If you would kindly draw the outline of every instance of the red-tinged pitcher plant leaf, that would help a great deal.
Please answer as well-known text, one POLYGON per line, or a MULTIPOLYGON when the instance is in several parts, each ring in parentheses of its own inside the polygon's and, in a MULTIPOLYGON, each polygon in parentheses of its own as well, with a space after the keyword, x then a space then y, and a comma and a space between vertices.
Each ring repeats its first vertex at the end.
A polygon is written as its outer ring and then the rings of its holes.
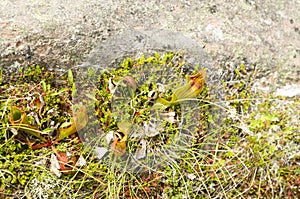
POLYGON ((85 127, 88 121, 88 117, 86 108, 85 106, 81 106, 78 111, 74 114, 74 116, 71 120, 71 122, 69 122, 62 124, 60 128, 58 130, 59 136, 57 139, 57 141, 59 141, 79 131, 85 127))
POLYGON ((190 81, 185 85, 175 90, 174 93, 176 100, 180 100, 183 99, 196 97, 197 95, 201 93, 204 87, 206 71, 202 69, 197 74, 189 76, 190 81))
MULTIPOLYGON (((201 93, 204 87, 205 81, 206 71, 203 69, 197 73, 197 74, 189 76, 189 82, 182 86, 174 90, 172 97, 173 98, 169 101, 163 98, 159 98, 156 100, 156 104, 161 104, 165 106, 164 108, 178 103, 178 100, 183 100, 196 97, 197 95, 201 93)), ((158 107, 158 106, 159 105, 155 106, 158 107)))
POLYGON ((44 147, 48 147, 52 146, 52 142, 50 141, 46 142, 48 143, 36 144, 33 143, 29 145, 30 144, 28 144, 31 150, 35 150, 40 149, 44 147))
POLYGON ((27 115, 24 113, 18 108, 14 106, 11 107, 11 108, 9 120, 11 125, 10 124, 10 128, 13 128, 17 130, 18 131, 22 131, 26 133, 34 136, 45 142, 46 142, 46 139, 41 135, 42 133, 38 128, 29 124, 27 115))

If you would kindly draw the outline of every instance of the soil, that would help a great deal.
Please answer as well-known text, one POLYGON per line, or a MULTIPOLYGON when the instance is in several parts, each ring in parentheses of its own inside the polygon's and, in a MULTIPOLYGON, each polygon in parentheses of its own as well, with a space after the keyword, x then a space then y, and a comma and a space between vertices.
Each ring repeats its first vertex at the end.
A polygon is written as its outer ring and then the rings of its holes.
POLYGON ((0 66, 3 70, 4 76, 15 73, 20 69, 32 64, 38 64, 50 70, 64 71, 80 64, 85 61, 91 51, 102 42, 112 36, 131 29, 144 30, 162 29, 181 32, 195 40, 211 57, 217 65, 223 66, 227 70, 231 70, 242 63, 252 70, 256 70, 259 78, 255 86, 268 92, 275 88, 290 84, 295 86, 300 91, 300 0, 272 0, 266 1, 256 0, 223 1, 219 0, 201 1, 194 0, 148 1, 120 0, 115 1, 109 0, 92 0, 88 1, 80 0, 75 1, 71 0, 1 0, 0 5, 0 66))

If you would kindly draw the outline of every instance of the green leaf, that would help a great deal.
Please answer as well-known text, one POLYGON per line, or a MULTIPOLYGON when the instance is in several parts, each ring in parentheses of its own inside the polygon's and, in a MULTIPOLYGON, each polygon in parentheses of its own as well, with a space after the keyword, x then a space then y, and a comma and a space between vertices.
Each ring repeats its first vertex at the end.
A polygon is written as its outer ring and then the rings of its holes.
POLYGON ((11 124, 15 123, 22 122, 21 120, 22 118, 22 114, 21 110, 16 107, 12 106, 11 108, 10 117, 10 123, 13 123, 11 124))
POLYGON ((68 89, 69 88, 64 88, 62 89, 61 89, 57 92, 51 93, 50 96, 54 96, 59 95, 62 93, 67 91, 68 89))
POLYGON ((40 133, 43 134, 48 134, 54 130, 51 128, 47 128, 45 129, 40 133))
POLYGON ((42 80, 41 82, 43 91, 46 93, 47 91, 47 86, 45 82, 45 81, 42 80))
POLYGON ((74 82, 73 74, 70 68, 68 71, 68 80, 69 86, 72 86, 74 82))
POLYGON ((0 69, 0 85, 2 82, 2 69, 0 69))
POLYGON ((94 101, 98 101, 95 97, 94 95, 90 94, 86 94, 87 97, 94 101))
POLYGON ((77 91, 75 83, 73 83, 72 86, 71 90, 72 90, 71 96, 74 97, 76 95, 77 91))
POLYGON ((60 128, 64 128, 68 127, 72 125, 72 122, 64 122, 60 127, 60 128))

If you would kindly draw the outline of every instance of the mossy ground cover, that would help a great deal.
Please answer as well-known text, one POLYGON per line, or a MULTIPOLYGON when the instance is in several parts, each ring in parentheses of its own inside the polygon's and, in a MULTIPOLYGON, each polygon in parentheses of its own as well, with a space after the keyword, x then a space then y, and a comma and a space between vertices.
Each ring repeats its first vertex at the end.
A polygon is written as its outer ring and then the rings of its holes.
MULTIPOLYGON (((220 66, 226 75, 222 79, 224 98, 219 101, 215 100, 211 93, 213 88, 206 82, 203 91, 194 98, 199 106, 199 124, 193 133, 189 147, 184 148, 184 153, 180 153, 180 158, 170 158, 155 167, 149 166, 141 172, 134 172, 120 168, 120 157, 123 162, 126 156, 110 153, 105 160, 99 160, 89 147, 84 144, 75 129, 74 121, 78 119, 73 113, 74 97, 77 91, 74 83, 81 73, 72 71, 60 75, 46 70, 39 66, 31 66, 23 70, 15 77, 1 75, 0 82, 1 103, 0 110, 1 123, 0 142, 0 197, 7 198, 177 198, 276 198, 288 197, 294 198, 300 195, 299 187, 300 183, 299 155, 300 129, 299 125, 300 105, 299 97, 289 98, 277 97, 257 91, 251 87, 255 81, 255 71, 248 71, 246 66, 242 64, 229 71, 225 66, 220 66), (208 141, 207 133, 211 125, 216 122, 211 111, 214 106, 221 110, 223 123, 216 128, 217 136, 208 141)), ((140 83, 136 80, 137 94, 132 97, 129 104, 113 102, 112 85, 118 84, 120 77, 127 77, 127 86, 135 87, 131 80, 140 77, 140 73, 132 73, 133 68, 138 67, 148 70, 147 65, 156 64, 159 69, 172 66, 177 74, 169 79, 177 83, 163 93, 156 94, 170 102, 174 89, 185 82, 175 81, 178 76, 187 81, 190 75, 195 75, 200 69, 184 70, 184 60, 177 59, 185 55, 171 52, 162 54, 145 55, 136 59, 127 58, 115 69, 97 74, 97 90, 94 103, 96 115, 105 136, 113 131, 115 136, 120 136, 118 121, 123 120, 130 121, 139 128, 151 120, 152 114, 151 109, 155 104, 154 91, 158 91, 157 85, 146 82, 140 83), (122 111, 127 112, 121 117, 112 111, 112 107, 122 105, 122 111)), ((162 123, 162 134, 142 137, 151 151, 163 151, 159 155, 168 156, 170 151, 160 149, 165 145, 171 146, 172 140, 179 131, 178 122, 182 109, 175 103, 171 106, 163 107, 163 111, 175 112, 174 123, 167 120, 162 123)), ((134 154, 140 147, 139 136, 126 138, 124 151, 134 154)), ((101 143, 111 150, 111 143, 101 143)), ((123 139, 118 137, 119 142, 123 139)))

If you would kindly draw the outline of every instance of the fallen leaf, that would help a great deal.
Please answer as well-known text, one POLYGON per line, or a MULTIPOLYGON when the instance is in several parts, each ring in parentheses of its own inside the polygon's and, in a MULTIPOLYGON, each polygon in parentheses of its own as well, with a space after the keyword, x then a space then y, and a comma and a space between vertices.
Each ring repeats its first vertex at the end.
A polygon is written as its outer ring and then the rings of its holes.
POLYGON ((95 149, 95 153, 98 159, 102 159, 104 156, 108 151, 108 149, 104 147, 96 147, 95 149))
POLYGON ((77 167, 81 167, 86 165, 86 161, 84 157, 81 155, 80 155, 75 165, 77 167))
POLYGON ((77 158, 74 156, 69 159, 67 153, 65 152, 59 152, 53 147, 52 149, 56 155, 57 159, 59 163, 59 171, 65 174, 69 174, 73 171, 73 167, 74 167, 77 161, 77 158))
POLYGON ((138 160, 144 158, 146 155, 146 148, 147 144, 146 140, 143 139, 139 142, 141 143, 141 147, 137 149, 137 150, 134 155, 134 158, 138 160))
POLYGON ((157 124, 158 122, 157 121, 155 122, 150 121, 149 123, 148 123, 144 121, 143 126, 144 124, 144 134, 149 137, 153 137, 159 134, 160 134, 160 132, 162 129, 159 124, 157 124))
POLYGON ((111 131, 107 133, 105 137, 108 145, 109 144, 111 143, 111 142, 114 138, 114 133, 115 132, 111 131))
POLYGON ((58 177, 59 177, 63 174, 59 171, 60 169, 60 165, 57 158, 55 154, 51 154, 50 163, 50 170, 58 177))

